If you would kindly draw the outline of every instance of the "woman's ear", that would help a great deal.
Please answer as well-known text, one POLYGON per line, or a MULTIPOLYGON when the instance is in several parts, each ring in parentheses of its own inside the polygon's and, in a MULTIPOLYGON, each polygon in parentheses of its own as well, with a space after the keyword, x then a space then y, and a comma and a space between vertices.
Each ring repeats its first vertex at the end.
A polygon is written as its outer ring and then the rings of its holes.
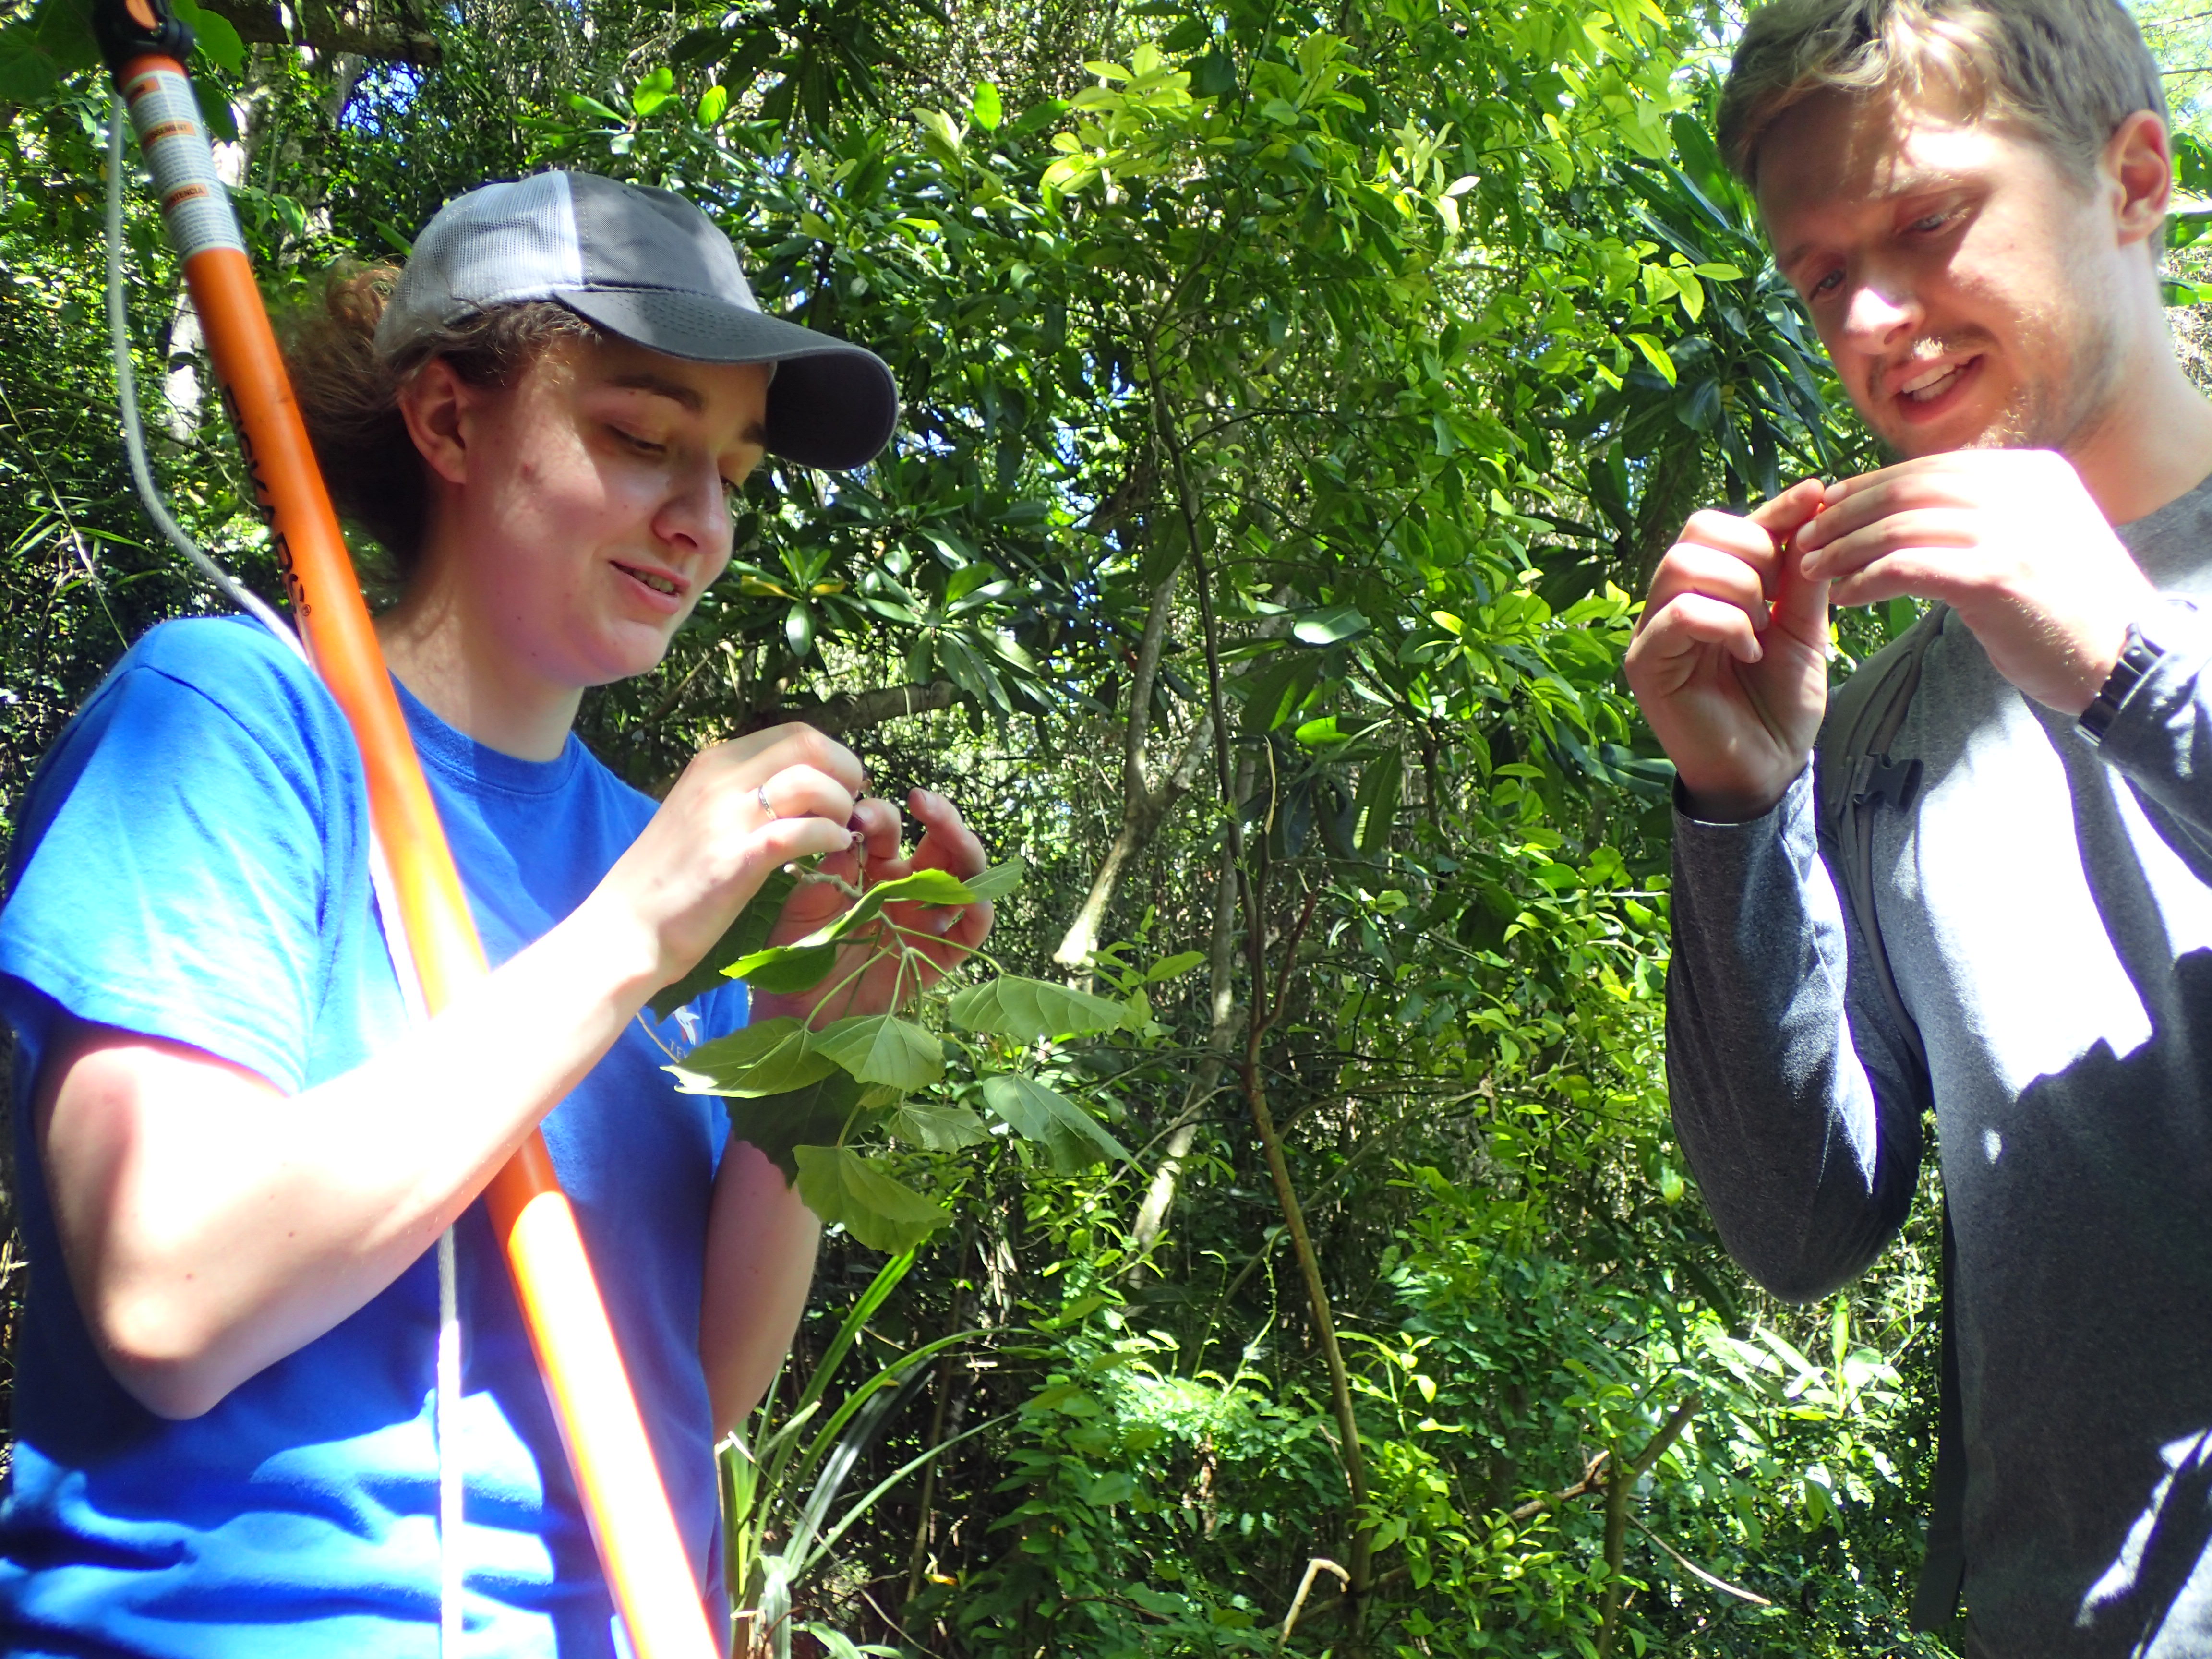
POLYGON ((398 404, 415 447, 435 475, 448 485, 465 483, 468 467, 468 416, 477 398, 477 390, 462 379, 445 358, 432 356, 420 367, 401 390, 398 404))

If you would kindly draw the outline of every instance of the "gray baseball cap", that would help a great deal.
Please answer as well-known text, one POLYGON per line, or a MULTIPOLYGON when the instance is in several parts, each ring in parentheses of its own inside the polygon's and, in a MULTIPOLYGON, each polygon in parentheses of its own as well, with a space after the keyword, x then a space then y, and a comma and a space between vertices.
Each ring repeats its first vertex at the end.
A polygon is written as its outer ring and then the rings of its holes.
POLYGON ((389 360, 423 337, 493 307, 530 301, 556 301, 613 335, 670 356, 705 362, 775 365, 766 410, 769 452, 811 466, 840 471, 866 464, 888 443, 899 414, 896 382, 887 364, 869 350, 762 313, 726 236, 695 205, 678 195, 582 173, 552 172, 478 187, 447 203, 421 232, 376 331, 376 350, 389 360))

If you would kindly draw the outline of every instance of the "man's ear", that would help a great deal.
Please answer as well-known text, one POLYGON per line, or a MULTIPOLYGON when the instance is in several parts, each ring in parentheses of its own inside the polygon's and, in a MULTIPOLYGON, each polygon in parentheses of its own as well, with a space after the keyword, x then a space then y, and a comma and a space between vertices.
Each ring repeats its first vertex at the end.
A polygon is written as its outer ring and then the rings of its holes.
POLYGON ((462 379, 446 359, 434 356, 424 362, 408 380, 399 394, 398 408, 416 449, 437 477, 451 486, 467 482, 470 415, 477 399, 477 390, 462 379))
POLYGON ((2107 185, 2115 191, 2115 230, 2122 246, 2147 241, 2154 261, 2164 254, 2163 229, 2172 191, 2172 155, 2166 123, 2152 111, 2138 111, 2122 122, 2108 143, 2102 158, 2101 171, 2107 185))

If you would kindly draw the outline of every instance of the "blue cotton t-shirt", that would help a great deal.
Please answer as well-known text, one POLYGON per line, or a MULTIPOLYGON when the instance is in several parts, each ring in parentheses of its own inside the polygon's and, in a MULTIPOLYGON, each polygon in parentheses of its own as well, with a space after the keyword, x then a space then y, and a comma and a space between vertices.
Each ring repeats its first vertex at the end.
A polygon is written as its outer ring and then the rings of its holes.
MULTIPOLYGON (((0 925, 0 1007, 19 1034, 14 1088, 22 1221, 32 1262, 16 1366, 14 1463, 0 1516, 0 1650, 10 1655, 128 1654, 198 1659, 436 1653, 435 1256, 428 1254, 352 1318, 244 1383, 200 1419, 173 1423, 147 1412, 118 1387, 92 1346, 67 1281, 31 1131, 30 1090, 59 1014, 195 1045, 296 1093, 359 1066, 402 1029, 403 1010, 368 878, 368 802, 358 752, 333 701, 308 669, 252 623, 214 618, 162 624, 130 651, 49 753, 24 805, 0 925)), ((710 1410, 696 1345, 710 1194, 728 1123, 720 1100, 675 1092, 662 1049, 635 1024, 543 1127, 596 1267, 680 1528, 704 1585, 718 1522, 710 1410)), ((479 1201, 458 1227, 465 1400, 457 1449, 465 1469, 468 1651, 596 1659, 616 1651, 611 1607, 501 1255, 479 1201)), ((401 693, 489 958, 500 963, 569 914, 654 811, 572 738, 552 763, 526 762, 479 746, 401 693)), ((694 1005, 705 1036, 744 1024, 744 988, 732 985, 694 1005)))

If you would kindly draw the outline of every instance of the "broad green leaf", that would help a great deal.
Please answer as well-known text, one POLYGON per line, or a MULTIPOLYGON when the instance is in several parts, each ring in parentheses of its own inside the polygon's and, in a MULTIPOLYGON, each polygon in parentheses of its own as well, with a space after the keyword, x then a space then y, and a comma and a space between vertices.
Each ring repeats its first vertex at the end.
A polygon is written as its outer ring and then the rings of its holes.
POLYGON ((775 994, 793 993, 814 988, 835 964, 835 945, 877 918, 889 902, 908 902, 945 906, 964 905, 976 902, 977 895, 957 878, 941 870, 926 869, 870 888, 855 904, 813 933, 787 945, 757 949, 731 963, 725 971, 731 976, 744 980, 757 990, 775 994))
POLYGON ((894 1109, 887 1124, 890 1133, 899 1139, 933 1151, 951 1151, 984 1141, 991 1133, 981 1118, 968 1108, 927 1101, 907 1100, 894 1109))
POLYGON ((944 112, 925 109, 917 112, 924 147, 949 169, 957 170, 961 167, 965 129, 944 112))
POLYGON ((1146 975, 1146 983, 1157 983, 1173 980, 1205 963, 1206 957, 1206 952, 1193 951, 1171 955, 1154 963, 1146 975))
POLYGON ((0 31, 0 98, 11 102, 37 102, 52 96, 63 78, 95 65, 100 61, 90 24, 91 8, 86 0, 45 0, 28 15, 0 31))
POLYGON ((199 109, 202 120, 212 139, 227 143, 239 143, 240 135, 232 103, 211 78, 197 77, 191 82, 195 100, 199 109))
POLYGON ((942 1079, 944 1070, 942 1046, 939 1039, 917 1024, 888 1014, 854 1017, 838 1020, 812 1036, 811 1052, 846 1069, 860 1082, 908 1090, 925 1088, 942 1079))
POLYGON ((59 83, 60 76, 53 58, 37 46, 27 28, 18 27, 0 32, 0 100, 16 104, 29 104, 44 100, 52 94, 59 83))
POLYGON ((1131 1162, 1127 1150, 1077 1103, 1030 1077, 1004 1073, 984 1079, 981 1088, 987 1105, 1017 1133, 1045 1146, 1052 1167, 1063 1173, 1073 1173, 1109 1158, 1131 1162))
POLYGON ((1235 92, 1238 84, 1235 63, 1226 52, 1217 48, 1197 59, 1192 67, 1190 89, 1194 95, 1203 98, 1216 97, 1235 92))
POLYGON ((1239 678, 1251 683, 1238 689, 1245 702, 1241 726, 1247 732, 1264 732, 1280 726, 1304 700, 1322 665, 1321 659, 1301 652, 1279 652, 1279 660, 1266 667, 1249 671, 1239 678))
POLYGON ((976 84, 971 103, 971 113, 977 125, 987 131, 994 131, 1000 126, 1003 118, 1003 105, 998 88, 986 80, 976 84))
POLYGON ((731 963, 724 971, 730 977, 744 980, 754 991, 772 994, 792 994, 815 988, 836 965, 836 945, 809 940, 753 951, 731 963))
POLYGON ((799 1176, 794 1152, 799 1146, 832 1144, 871 1124, 872 1120, 859 1107, 860 1087, 848 1073, 835 1068, 816 1083, 778 1095, 756 1099, 732 1099, 728 1108, 732 1138, 755 1146, 771 1160, 791 1182, 799 1176))
POLYGON ((1650 335, 1641 333, 1632 333, 1626 336, 1671 388, 1676 384, 1677 372, 1670 356, 1650 335))
POLYGON ((831 1626, 811 1621, 798 1627, 819 1644, 829 1659, 864 1659, 867 1656, 896 1650, 886 1650, 872 1644, 866 1648, 858 1645, 847 1635, 831 1626))
POLYGON ((795 1018, 781 1017, 752 1024, 743 1030, 696 1048, 681 1064, 663 1068, 677 1076, 680 1092, 741 1097, 764 1097, 783 1093, 819 1080, 836 1068, 837 1062, 830 1055, 814 1051, 804 1026, 795 1018))
POLYGON ((1353 605, 1340 605, 1316 611, 1299 619, 1292 629, 1293 638, 1308 646, 1328 646, 1364 633, 1370 625, 1369 619, 1353 605))
POLYGON ((698 125, 710 128, 720 122, 728 106, 729 95, 727 88, 718 83, 708 87, 700 98, 695 109, 695 118, 698 125))
POLYGON ((672 68, 662 64, 638 85, 631 98, 632 109, 640 117, 649 116, 672 96, 674 80, 672 68))
POLYGON ((749 953, 758 951, 764 944, 797 880, 787 870, 780 868, 770 874, 721 937, 686 975, 654 995, 648 1005, 655 1020, 664 1020, 679 1007, 724 983, 726 966, 749 953))
POLYGON ((684 66, 719 57, 726 52, 732 43, 732 37, 721 29, 710 27, 695 27, 678 39, 669 52, 672 64, 684 66))
POLYGON ((947 1211, 885 1172, 880 1160, 866 1158, 848 1147, 803 1145, 794 1149, 798 1170, 797 1188, 802 1200, 826 1224, 842 1224, 863 1246, 890 1254, 912 1249, 951 1218, 947 1211))
POLYGON ((1087 156, 1066 155, 1048 165, 1040 179, 1041 186, 1047 190, 1071 193, 1080 188, 1097 174, 1096 164, 1087 156))
POLYGON ((244 70, 246 59, 246 46, 232 21, 219 14, 195 5, 173 4, 173 8, 193 31, 195 52, 229 74, 237 75, 244 70))
POLYGON ((939 869, 922 869, 899 879, 878 884, 869 889, 856 909, 864 920, 887 902, 906 902, 953 906, 973 903, 979 896, 969 885, 948 872, 939 869))
POLYGON ((1364 769, 1354 808, 1358 819, 1356 846, 1364 856, 1375 857, 1387 848, 1401 791, 1403 777, 1402 756, 1394 750, 1377 757, 1364 769))
POLYGON ((1692 321, 1696 322, 1702 319, 1705 304, 1705 292, 1701 281, 1686 270, 1673 272, 1679 301, 1692 321))
POLYGON ((988 868, 976 875, 964 878, 963 884, 975 899, 995 901, 1019 889, 1026 875, 1026 861, 1018 857, 988 868))
POLYGON ((950 998, 945 1012, 952 1024, 965 1030, 1009 1036, 1025 1042, 1119 1029, 1127 1020, 1127 1012, 1122 1004, 1048 981, 1005 975, 965 988, 950 998))

